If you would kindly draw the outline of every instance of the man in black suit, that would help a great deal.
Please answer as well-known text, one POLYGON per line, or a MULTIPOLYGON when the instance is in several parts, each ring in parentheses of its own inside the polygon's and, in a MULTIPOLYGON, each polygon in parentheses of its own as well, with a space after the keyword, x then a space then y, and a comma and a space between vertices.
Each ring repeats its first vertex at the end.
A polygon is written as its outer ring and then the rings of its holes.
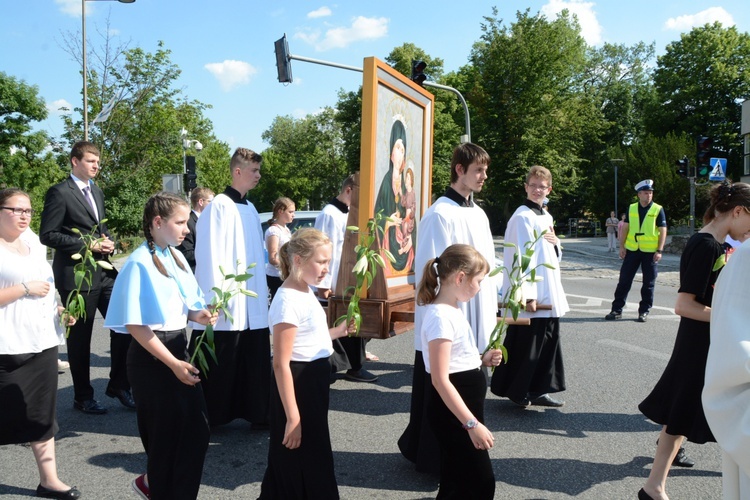
POLYGON ((201 213, 208 204, 214 199, 214 192, 208 188, 203 187, 199 187, 192 190, 190 197, 192 209, 187 225, 190 232, 184 239, 181 245, 177 247, 184 255, 194 273, 196 266, 195 256, 196 224, 201 213))
MULTIPOLYGON (((94 144, 82 141, 74 145, 69 156, 72 167, 70 177, 50 188, 46 194, 44 208, 41 216, 40 239, 43 244, 55 249, 53 269, 56 286, 63 302, 75 288, 74 267, 78 261, 73 260, 71 256, 81 251, 83 243, 80 235, 75 233, 73 228, 87 235, 93 230, 94 237, 104 239, 91 247, 95 260, 108 260, 115 248, 105 223, 104 194, 92 181, 99 171, 99 150, 94 144)), ((86 306, 86 319, 81 318, 71 329, 67 341, 68 355, 74 387, 74 408, 88 414, 104 414, 108 410, 94 399, 94 390, 90 382, 90 345, 96 310, 105 316, 117 272, 113 269, 108 271, 96 266, 92 270, 91 286, 84 284, 81 290, 86 306)), ((126 373, 126 357, 131 337, 110 331, 111 359, 110 379, 105 394, 117 399, 126 407, 135 408, 126 373)))

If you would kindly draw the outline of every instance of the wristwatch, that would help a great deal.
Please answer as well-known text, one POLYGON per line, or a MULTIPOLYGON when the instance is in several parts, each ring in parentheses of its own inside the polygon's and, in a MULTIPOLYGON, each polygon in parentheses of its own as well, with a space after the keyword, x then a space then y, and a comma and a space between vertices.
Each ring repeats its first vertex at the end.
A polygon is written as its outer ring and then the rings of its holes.
POLYGON ((659 254, 663 253, 663 250, 656 250, 655 254, 656 253, 660 253, 659 254))
POLYGON ((477 420, 472 418, 473 419, 468 420, 462 427, 466 430, 470 430, 475 428, 479 425, 477 420))

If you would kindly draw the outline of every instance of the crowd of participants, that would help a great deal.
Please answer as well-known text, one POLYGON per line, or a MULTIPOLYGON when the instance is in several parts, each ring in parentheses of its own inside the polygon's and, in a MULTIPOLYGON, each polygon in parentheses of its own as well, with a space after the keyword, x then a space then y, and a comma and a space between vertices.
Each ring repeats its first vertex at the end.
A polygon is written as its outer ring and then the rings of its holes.
MULTIPOLYGON (((178 195, 162 192, 151 196, 143 209, 143 241, 118 271, 108 263, 116 248, 106 223, 104 194, 93 181, 99 171, 99 150, 89 142, 78 142, 71 148, 71 175, 46 193, 39 237, 28 228, 33 212, 29 195, 16 188, 0 189, 0 445, 29 442, 40 472, 36 496, 76 500, 83 494, 58 478, 55 458, 58 346, 66 344, 74 390, 73 409, 90 415, 107 414, 90 384, 90 343, 97 309, 110 332, 111 372, 105 395, 134 410, 147 462, 145 472, 132 480, 132 490, 142 498, 197 498, 211 429, 241 418, 270 433, 267 467, 261 485, 260 499, 339 498, 328 423, 329 385, 337 370, 354 382, 376 382, 378 377, 363 368, 368 353, 353 321, 330 327, 324 306, 335 291, 355 177, 348 177, 311 227, 289 232, 296 206, 290 198, 278 198, 264 235, 257 210, 245 197, 261 181, 261 155, 239 147, 230 160, 231 184, 218 196, 204 187, 193 190, 189 203, 178 195), (218 310, 211 305, 227 273, 241 274, 252 264, 260 264, 240 286, 253 293, 238 293, 218 310), (214 352, 202 371, 189 360, 208 325, 214 330, 214 352), (91 234, 89 250, 100 265, 92 268, 82 284, 76 267, 84 240, 80 234, 91 234), (76 320, 59 303, 77 290, 85 300, 86 315, 76 320), (45 246, 55 250, 51 267, 45 246)), ((523 185, 527 198, 507 223, 503 275, 489 277, 496 253, 487 215, 473 200, 487 180, 490 158, 485 150, 471 142, 457 146, 452 157, 450 186, 414 224, 413 171, 405 162, 405 138, 393 133, 389 169, 376 202, 397 209, 385 228, 388 246, 404 257, 394 261, 415 275, 415 358, 409 421, 397 445, 418 471, 439 473, 438 498, 493 499, 496 482, 488 452, 495 438, 483 422, 486 388, 519 406, 560 407, 566 403, 552 395, 566 390, 559 321, 569 309, 560 277, 562 247, 546 204, 552 189, 552 173, 542 166, 530 167, 523 185), (505 361, 501 347, 489 344, 498 316, 498 296, 507 297, 516 249, 533 249, 526 265, 539 279, 525 281, 517 294, 523 309, 508 330, 502 346, 514 355, 505 361), (490 381, 484 367, 494 367, 490 381)), ((676 312, 681 318, 673 354, 662 376, 638 409, 662 427, 651 472, 637 498, 667 499, 666 480, 671 464, 692 466, 682 446, 684 437, 697 444, 718 440, 724 452, 724 498, 746 498, 750 491, 746 420, 748 397, 746 306, 728 307, 746 295, 750 248, 743 246, 729 260, 725 239, 744 240, 750 233, 750 185, 725 182, 714 187, 702 229, 690 238, 682 255, 676 312), (714 287, 723 307, 712 313, 714 287)), ((646 323, 666 234, 664 210, 653 201, 653 181, 636 184, 638 200, 620 222, 612 216, 607 227, 619 226, 616 238, 623 264, 609 320, 619 319, 638 266, 645 274, 638 320, 646 323)))

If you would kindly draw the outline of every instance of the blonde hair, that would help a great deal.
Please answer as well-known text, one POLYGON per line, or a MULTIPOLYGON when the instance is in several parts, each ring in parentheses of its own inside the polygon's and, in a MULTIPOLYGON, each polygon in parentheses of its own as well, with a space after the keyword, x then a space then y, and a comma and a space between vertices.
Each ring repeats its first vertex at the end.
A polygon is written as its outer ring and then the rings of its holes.
POLYGON ((295 255, 300 257, 303 264, 308 261, 319 247, 325 245, 330 245, 331 242, 327 235, 316 229, 312 228, 301 228, 294 233, 289 241, 279 248, 280 272, 282 280, 285 280, 291 273, 293 269, 292 263, 295 255))
POLYGON ((490 268, 489 263, 474 247, 464 244, 453 244, 444 250, 440 256, 429 260, 424 267, 423 275, 417 290, 417 304, 421 306, 433 303, 439 292, 439 279, 448 279, 458 272, 464 272, 468 278, 472 278, 477 275, 489 273, 490 268))
POLYGON ((281 212, 288 210, 291 206, 295 206, 295 204, 290 198, 286 197, 279 197, 274 203, 272 209, 272 217, 269 222, 269 224, 275 224, 281 212))
POLYGON ((538 178, 543 180, 547 182, 551 185, 552 181, 552 175, 550 171, 546 168, 540 165, 536 165, 531 167, 526 177, 526 184, 529 184, 533 178, 538 178))

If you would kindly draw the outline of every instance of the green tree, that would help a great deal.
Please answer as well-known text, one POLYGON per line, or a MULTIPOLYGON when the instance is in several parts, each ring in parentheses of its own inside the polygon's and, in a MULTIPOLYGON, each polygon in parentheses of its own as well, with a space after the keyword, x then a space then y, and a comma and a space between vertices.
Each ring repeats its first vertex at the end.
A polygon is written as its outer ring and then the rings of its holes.
MULTIPOLYGON (((681 36, 680 40, 668 45, 664 55, 658 57, 654 77, 656 95, 650 109, 648 124, 652 134, 662 135, 668 132, 685 133, 694 138, 703 135, 713 138, 718 155, 727 157, 729 174, 738 179, 741 172, 742 140, 740 136, 741 114, 741 102, 750 97, 750 34, 739 32, 735 26, 725 28, 718 22, 698 27, 681 36)), ((694 152, 688 156, 694 159, 694 152)))
MULTIPOLYGON (((44 196, 49 186, 59 181, 66 174, 57 167, 53 153, 49 149, 50 139, 44 132, 31 130, 34 122, 43 120, 48 116, 44 100, 38 94, 38 88, 0 71, 0 188, 9 187, 17 187, 30 194, 33 209, 40 213, 44 202, 44 196)), ((37 231, 39 227, 39 217, 33 217, 31 223, 32 228, 37 231)))
POLYGON ((485 17, 481 39, 474 44, 468 65, 459 70, 458 80, 463 84, 462 91, 472 105, 473 140, 487 149, 493 159, 488 185, 482 195, 487 202, 493 222, 507 219, 515 208, 524 198, 522 184, 529 167, 535 164, 543 165, 552 170, 555 188, 551 196, 559 218, 566 218, 580 203, 581 166, 585 161, 581 154, 587 138, 601 134, 602 118, 594 99, 583 91, 587 49, 576 20, 565 10, 554 20, 519 12, 515 22, 507 26, 497 16, 497 9, 493 9, 493 16, 485 17))
MULTIPOLYGON (((177 84, 181 71, 171 60, 171 51, 165 48, 163 42, 159 42, 157 52, 150 53, 140 48, 124 50, 119 57, 101 57, 90 71, 88 83, 92 96, 89 100, 90 140, 100 147, 102 169, 98 181, 106 195, 109 225, 119 236, 139 234, 141 228, 143 207, 148 197, 162 189, 162 176, 166 174, 181 174, 183 170, 183 147, 180 132, 184 126, 190 133, 189 137, 200 141, 205 147, 205 154, 196 154, 199 179, 217 192, 222 192, 228 175, 229 154, 227 145, 219 142, 213 134, 211 122, 203 115, 210 105, 186 98, 177 84), (92 119, 114 95, 121 97, 109 119, 102 123, 94 124, 92 119)), ((69 116, 64 118, 66 147, 82 137, 82 123, 69 116)))

